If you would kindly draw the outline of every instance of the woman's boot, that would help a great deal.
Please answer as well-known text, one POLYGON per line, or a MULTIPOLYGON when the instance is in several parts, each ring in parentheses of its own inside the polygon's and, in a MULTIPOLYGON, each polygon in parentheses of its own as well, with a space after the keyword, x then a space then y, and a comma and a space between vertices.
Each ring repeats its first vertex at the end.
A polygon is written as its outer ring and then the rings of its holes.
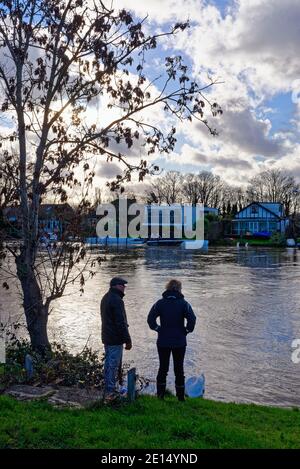
POLYGON ((157 397, 161 399, 164 399, 166 388, 166 383, 158 383, 157 381, 157 397))
POLYGON ((176 395, 178 399, 178 401, 185 401, 185 388, 184 384, 183 386, 176 386, 178 385, 175 386, 176 390, 176 395))

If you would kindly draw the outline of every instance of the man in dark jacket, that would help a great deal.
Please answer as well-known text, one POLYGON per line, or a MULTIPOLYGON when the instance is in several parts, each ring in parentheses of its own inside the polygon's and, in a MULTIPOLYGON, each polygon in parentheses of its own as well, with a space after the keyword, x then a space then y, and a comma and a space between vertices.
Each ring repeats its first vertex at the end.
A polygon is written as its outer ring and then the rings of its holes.
POLYGON ((105 350, 104 376, 105 382, 105 394, 107 398, 113 397, 116 392, 116 387, 117 375, 122 362, 123 344, 125 344, 125 349, 129 351, 132 347, 131 339, 129 333, 126 313, 123 299, 125 288, 127 281, 119 277, 111 278, 109 291, 103 297, 100 305, 102 325, 101 330, 102 340, 105 350))
POLYGON ((181 290, 181 282, 174 279, 169 282, 166 286, 166 291, 162 294, 163 298, 157 301, 152 307, 148 316, 148 323, 150 328, 158 332, 157 346, 160 364, 157 379, 157 396, 163 399, 166 388, 166 380, 169 369, 170 356, 172 352, 174 367, 176 394, 179 401, 184 401, 185 389, 184 364, 184 358, 187 344, 186 335, 194 330, 196 321, 196 317, 189 303, 185 300, 181 290), (156 321, 159 316, 160 324, 156 321))

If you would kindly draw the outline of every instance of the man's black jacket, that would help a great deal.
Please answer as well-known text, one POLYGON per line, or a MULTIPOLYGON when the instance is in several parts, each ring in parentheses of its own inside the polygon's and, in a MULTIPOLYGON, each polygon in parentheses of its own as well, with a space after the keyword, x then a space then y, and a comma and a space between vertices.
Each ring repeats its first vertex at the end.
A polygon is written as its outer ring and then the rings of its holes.
POLYGON ((100 307, 102 324, 102 342, 106 345, 121 345, 125 343, 130 343, 131 339, 128 330, 127 320, 123 298, 124 294, 116 288, 111 288, 102 298, 100 307))
POLYGON ((157 301, 152 307, 148 316, 148 324, 150 328, 158 332, 157 345, 161 347, 182 347, 187 346, 186 335, 194 330, 196 318, 191 306, 180 292, 168 290, 163 293, 163 298, 157 301), (160 320, 160 325, 156 321, 159 316, 160 320))

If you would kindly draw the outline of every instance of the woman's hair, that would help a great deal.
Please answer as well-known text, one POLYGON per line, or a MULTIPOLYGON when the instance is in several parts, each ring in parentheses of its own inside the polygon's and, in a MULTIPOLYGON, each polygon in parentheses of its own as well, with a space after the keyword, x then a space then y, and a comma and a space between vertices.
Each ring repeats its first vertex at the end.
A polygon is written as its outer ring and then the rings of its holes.
POLYGON ((178 280, 174 279, 171 279, 166 285, 166 290, 170 290, 177 291, 181 292, 182 287, 182 283, 178 280))

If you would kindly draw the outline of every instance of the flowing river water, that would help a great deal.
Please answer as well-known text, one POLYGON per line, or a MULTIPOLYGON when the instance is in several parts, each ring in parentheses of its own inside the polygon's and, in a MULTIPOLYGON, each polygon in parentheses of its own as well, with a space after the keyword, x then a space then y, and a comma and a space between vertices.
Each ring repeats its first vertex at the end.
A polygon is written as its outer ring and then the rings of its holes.
MULTIPOLYGON (((147 247, 109 252, 99 268, 99 273, 86 284, 85 293, 80 295, 78 285, 70 286, 66 296, 55 302, 49 320, 50 336, 58 341, 62 339, 72 352, 81 351, 86 343, 101 354, 100 326, 99 301, 106 291, 111 277, 119 275, 128 279, 125 302, 134 349, 124 353, 124 362, 136 367, 139 374, 152 381, 151 390, 157 373, 158 361, 156 349, 156 334, 148 328, 146 319, 151 306, 160 297, 166 283, 172 277, 182 280, 184 297, 190 302, 197 316, 195 331, 189 335, 185 366, 186 378, 204 372, 206 380, 206 397, 210 399, 284 406, 300 406, 300 365, 292 362, 292 341, 300 337, 300 251, 292 249, 236 248, 211 248, 207 251, 190 251, 168 247, 147 247)), ((19 318, 21 310, 19 297, 14 286, 7 291, 2 289, 0 300, 0 317, 19 318)), ((174 390, 174 376, 171 368, 168 378, 169 389, 174 390)))

